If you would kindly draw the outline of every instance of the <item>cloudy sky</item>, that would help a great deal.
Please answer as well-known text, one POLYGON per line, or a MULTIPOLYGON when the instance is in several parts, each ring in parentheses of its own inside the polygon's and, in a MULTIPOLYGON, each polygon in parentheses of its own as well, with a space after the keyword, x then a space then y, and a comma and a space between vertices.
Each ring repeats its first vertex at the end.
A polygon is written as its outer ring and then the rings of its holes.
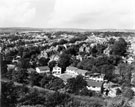
POLYGON ((135 0, 0 0, 0 27, 32 27, 53 28, 78 28, 97 29, 113 28, 118 29, 135 29, 135 0))

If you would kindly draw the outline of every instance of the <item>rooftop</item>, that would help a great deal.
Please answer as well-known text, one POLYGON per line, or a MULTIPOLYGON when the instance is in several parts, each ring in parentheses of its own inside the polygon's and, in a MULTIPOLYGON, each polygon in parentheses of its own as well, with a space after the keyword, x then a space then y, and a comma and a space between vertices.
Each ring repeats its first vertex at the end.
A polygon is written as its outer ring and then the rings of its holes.
POLYGON ((40 71, 44 71, 49 70, 51 69, 47 66, 39 66, 41 67, 36 67, 40 69, 40 71))
POLYGON ((70 66, 65 69, 72 70, 77 70, 78 68, 70 66))
POLYGON ((86 70, 78 69, 75 71, 79 74, 84 74, 89 71, 86 70))
POLYGON ((31 68, 28 68, 27 71, 30 72, 35 72, 35 69, 31 68))
POLYGON ((60 78, 64 81, 67 81, 68 79, 73 78, 72 75, 70 75, 66 73, 62 74, 61 74, 59 78, 60 78))
POLYGON ((101 87, 103 82, 99 82, 89 79, 86 80, 88 85, 89 86, 101 87))

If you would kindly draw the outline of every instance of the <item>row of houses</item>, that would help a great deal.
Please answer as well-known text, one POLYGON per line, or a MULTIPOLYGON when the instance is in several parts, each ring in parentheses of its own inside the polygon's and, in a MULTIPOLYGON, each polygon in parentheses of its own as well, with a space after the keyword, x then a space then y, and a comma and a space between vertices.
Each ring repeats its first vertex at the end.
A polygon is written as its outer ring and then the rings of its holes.
MULTIPOLYGON (((66 69, 65 73, 63 73, 61 72, 61 68, 57 66, 55 66, 54 68, 53 66, 52 75, 60 78, 64 81, 65 85, 66 84, 68 79, 75 77, 78 75, 80 75, 84 76, 85 80, 86 79, 88 86, 86 87, 90 90, 96 91, 100 92, 101 91, 101 87, 104 81, 104 75, 103 75, 96 73, 92 75, 89 75, 89 76, 85 74, 89 71, 85 70, 79 69, 75 67, 70 66, 66 68, 66 69)), ((47 66, 43 66, 45 67, 37 67, 35 71, 36 71, 38 73, 48 73, 46 74, 50 73, 50 68, 47 66)), ((30 71, 34 71, 34 70, 31 69, 31 68, 27 70, 30 71)))
MULTIPOLYGON (((55 66, 54 68, 53 66, 52 75, 60 78, 64 81, 65 85, 66 84, 68 79, 76 77, 78 75, 83 75, 87 83, 87 86, 86 86, 88 90, 91 90, 97 92, 101 92, 101 89, 104 88, 105 90, 109 90, 108 96, 115 97, 116 95, 116 91, 118 87, 119 89, 118 85, 117 87, 111 87, 115 84, 110 83, 112 84, 106 82, 106 80, 104 80, 104 74, 95 73, 91 75, 87 75, 85 74, 89 71, 85 70, 82 70, 75 67, 70 66, 68 67, 67 68, 64 74, 63 72, 62 74, 61 69, 61 68, 57 66, 55 66)), ((47 66, 43 66, 41 67, 37 67, 36 69, 30 68, 26 70, 30 73, 32 72, 43 73, 50 74, 50 68, 47 66)), ((10 69, 14 69, 15 67, 14 65, 10 64, 9 64, 7 68, 8 70, 10 69)))

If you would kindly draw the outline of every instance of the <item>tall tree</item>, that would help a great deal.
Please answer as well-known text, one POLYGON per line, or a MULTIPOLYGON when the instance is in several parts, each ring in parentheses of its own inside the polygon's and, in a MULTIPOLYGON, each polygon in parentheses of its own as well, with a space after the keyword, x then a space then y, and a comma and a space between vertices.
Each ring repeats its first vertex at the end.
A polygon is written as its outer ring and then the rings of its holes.
POLYGON ((75 78, 71 78, 67 80, 66 88, 69 92, 77 94, 85 87, 86 87, 87 83, 84 79, 83 76, 79 75, 75 78))
POLYGON ((117 41, 115 41, 114 45, 113 45, 111 50, 111 54, 116 55, 122 56, 126 56, 127 55, 127 51, 128 45, 126 41, 122 38, 118 38, 120 39, 117 41))
POLYGON ((18 97, 16 92, 16 88, 14 84, 11 82, 7 83, 3 83, 2 81, 2 88, 1 92, 2 90, 1 94, 2 92, 1 97, 1 105, 4 107, 16 107, 17 101, 17 97, 18 97))
POLYGON ((58 63, 58 65, 62 68, 62 72, 64 72, 67 66, 69 66, 71 63, 71 56, 72 55, 63 53, 60 57, 60 59, 58 63))
POLYGON ((130 85, 131 83, 131 74, 132 66, 125 63, 120 63, 118 66, 119 71, 120 75, 122 78, 122 85, 124 83, 126 85, 130 85))
POLYGON ((27 83, 28 81, 28 74, 26 69, 19 69, 18 71, 14 70, 12 73, 12 80, 20 83, 27 83))
POLYGON ((49 62, 48 66, 49 66, 51 72, 53 69, 54 66, 55 68, 56 63, 55 59, 54 61, 49 62))

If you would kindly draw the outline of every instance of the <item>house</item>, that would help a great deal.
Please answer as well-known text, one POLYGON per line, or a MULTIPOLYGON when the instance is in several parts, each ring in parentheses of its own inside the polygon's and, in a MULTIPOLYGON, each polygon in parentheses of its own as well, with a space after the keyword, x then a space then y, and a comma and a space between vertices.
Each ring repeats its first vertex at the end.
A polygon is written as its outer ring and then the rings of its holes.
POLYGON ((106 95, 110 97, 116 97, 118 88, 120 91, 121 89, 121 88, 118 84, 111 82, 105 81, 103 84, 103 93, 104 91, 103 95, 106 95), (108 90, 108 94, 106 94, 106 90, 108 90))
POLYGON ((64 82, 66 84, 68 79, 73 78, 73 76, 69 74, 65 73, 62 74, 58 77, 61 78, 64 82))
POLYGON ((104 76, 106 75, 98 73, 95 73, 91 75, 87 75, 86 78, 89 79, 99 82, 97 81, 102 82, 104 81, 104 76))
POLYGON ((55 76, 59 76, 61 73, 61 68, 57 66, 55 66, 54 68, 53 66, 52 74, 55 76))
POLYGON ((85 75, 88 71, 87 70, 77 69, 75 72, 79 75, 85 76, 85 75))
POLYGON ((7 64, 7 69, 8 71, 11 70, 15 69, 15 65, 11 64, 7 64))
POLYGON ((91 79, 86 79, 87 85, 88 86, 86 86, 88 90, 97 91, 95 92, 100 92, 101 91, 101 87, 103 83, 104 82, 98 82, 91 79))
POLYGON ((36 67, 36 72, 39 73, 50 73, 50 68, 47 66, 42 66, 40 67, 36 67))
POLYGON ((66 73, 73 75, 79 75, 75 72, 78 68, 70 66, 66 68, 66 73))
POLYGON ((52 60, 57 61, 59 60, 59 55, 55 54, 57 55, 54 55, 50 56, 50 61, 54 61, 52 60))
POLYGON ((21 56, 17 55, 19 56, 16 56, 17 61, 18 60, 21 59, 21 56))
POLYGON ((89 72, 86 70, 79 69, 75 67, 70 66, 66 68, 66 73, 67 73, 75 77, 78 75, 80 75, 85 76, 86 72, 89 72))
POLYGON ((28 73, 36 72, 36 70, 32 68, 29 68, 27 69, 28 73))

